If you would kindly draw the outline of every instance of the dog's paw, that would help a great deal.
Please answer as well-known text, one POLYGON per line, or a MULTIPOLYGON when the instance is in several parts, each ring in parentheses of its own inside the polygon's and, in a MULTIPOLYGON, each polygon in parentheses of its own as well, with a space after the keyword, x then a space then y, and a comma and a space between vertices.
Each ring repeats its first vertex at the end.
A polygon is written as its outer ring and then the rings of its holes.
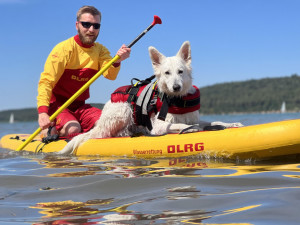
POLYGON ((223 126, 227 128, 234 128, 241 127, 244 125, 238 122, 232 123, 227 123, 216 121, 218 122, 212 122, 211 124, 212 126, 219 125, 223 126))
POLYGON ((237 122, 233 123, 229 123, 230 126, 228 127, 241 127, 245 126, 241 123, 237 122))

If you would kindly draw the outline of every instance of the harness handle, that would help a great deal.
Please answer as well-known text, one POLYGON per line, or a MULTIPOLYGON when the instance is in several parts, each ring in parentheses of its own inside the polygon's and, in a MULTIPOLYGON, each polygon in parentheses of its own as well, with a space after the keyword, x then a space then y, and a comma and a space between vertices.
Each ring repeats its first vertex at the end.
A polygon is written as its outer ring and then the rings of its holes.
POLYGON ((136 86, 140 81, 140 80, 136 78, 132 78, 131 80, 131 84, 132 86, 136 86), (133 82, 136 81, 135 83, 133 82))
POLYGON ((53 141, 55 141, 59 139, 59 135, 57 134, 51 135, 51 131, 53 128, 53 126, 51 126, 48 128, 47 137, 43 137, 42 140, 43 143, 47 144, 53 141))
POLYGON ((155 77, 155 75, 153 75, 149 77, 144 80, 141 80, 136 78, 132 78, 131 81, 131 85, 134 86, 138 86, 136 85, 140 83, 140 85, 146 85, 150 83, 151 83, 151 82, 155 77), (135 83, 133 82, 136 81, 135 83))

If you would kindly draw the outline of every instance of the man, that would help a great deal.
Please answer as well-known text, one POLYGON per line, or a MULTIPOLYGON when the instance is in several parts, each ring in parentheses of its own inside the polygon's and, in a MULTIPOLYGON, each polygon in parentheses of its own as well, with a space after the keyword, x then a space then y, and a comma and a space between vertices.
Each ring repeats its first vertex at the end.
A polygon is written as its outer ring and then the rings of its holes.
MULTIPOLYGON (((71 137, 83 132, 89 131, 94 125, 101 115, 101 110, 84 103, 89 97, 89 88, 84 92, 66 109, 61 112, 57 117, 55 122, 51 122, 49 117, 61 106, 107 63, 112 59, 109 50, 102 45, 96 42, 100 30, 101 14, 94 6, 83 6, 77 13, 76 28, 79 34, 56 45, 49 55, 45 64, 44 70, 41 75, 38 87, 37 105, 39 114, 38 119, 39 125, 42 130, 42 135, 45 136, 49 127, 55 125, 51 132, 52 134, 57 133, 61 136, 71 137)), ((120 62, 130 56, 130 49, 123 44, 117 53, 120 57, 103 75, 106 79, 115 80, 120 69, 120 62)))

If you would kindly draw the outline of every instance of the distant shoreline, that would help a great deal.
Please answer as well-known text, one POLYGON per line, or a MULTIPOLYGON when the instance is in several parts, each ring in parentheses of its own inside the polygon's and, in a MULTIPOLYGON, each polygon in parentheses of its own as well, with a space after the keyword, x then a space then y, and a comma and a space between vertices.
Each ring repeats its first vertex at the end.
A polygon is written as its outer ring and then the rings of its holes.
POLYGON ((287 111, 283 113, 279 111, 281 110, 274 110, 272 111, 268 111, 252 112, 232 112, 228 113, 212 114, 205 114, 200 112, 200 115, 206 115, 204 116, 211 115, 237 115, 254 114, 279 114, 296 113, 300 113, 300 111, 294 110, 287 111))
MULTIPOLYGON (((8 110, 0 111, 0 122, 7 122, 8 124, 11 114, 15 115, 14 116, 14 122, 33 122, 38 120, 38 115, 36 109, 37 108, 23 108, 25 109, 8 110)), ((300 111, 294 110, 288 110, 284 113, 281 113, 280 110, 267 111, 253 112, 233 112, 225 113, 213 114, 215 113, 209 114, 205 113, 201 113, 201 109, 200 111, 200 115, 203 116, 209 116, 228 115, 233 115, 260 114, 281 114, 296 113, 300 113, 300 111)))

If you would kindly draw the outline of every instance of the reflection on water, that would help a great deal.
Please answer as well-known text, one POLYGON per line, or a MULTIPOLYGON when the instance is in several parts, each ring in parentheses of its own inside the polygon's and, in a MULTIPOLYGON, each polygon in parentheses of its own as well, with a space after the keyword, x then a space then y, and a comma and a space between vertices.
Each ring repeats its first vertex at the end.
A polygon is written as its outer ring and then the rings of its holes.
MULTIPOLYGON (((282 164, 266 162, 262 163, 237 162, 221 160, 207 160, 199 158, 176 158, 152 160, 117 158, 76 157, 49 155, 40 156, 28 155, 26 159, 32 164, 36 163, 36 170, 28 174, 44 175, 42 185, 27 186, 28 192, 21 194, 11 182, 7 182, 7 187, 16 189, 15 193, 1 195, 1 201, 21 202, 29 208, 35 217, 31 219, 33 225, 64 224, 256 224, 248 215, 259 215, 268 208, 268 204, 274 203, 274 198, 270 202, 260 199, 268 197, 290 192, 298 195, 300 188, 299 182, 300 174, 299 164, 292 161, 288 164, 282 164), (267 178, 260 177, 267 174, 267 178)), ((17 211, 15 207, 10 207, 11 212, 17 211)), ((26 185, 24 181, 19 185, 26 185)), ((283 196, 280 202, 287 197, 283 196)))
MULTIPOLYGON (((40 213, 45 215, 42 220, 47 220, 47 222, 42 222, 34 223, 34 225, 65 224, 114 224, 135 224, 142 221, 147 224, 152 224, 156 220, 162 220, 169 224, 175 224, 178 222, 193 224, 202 224, 203 220, 213 217, 232 214, 253 209, 261 205, 254 205, 237 208, 224 211, 218 214, 215 212, 206 212, 199 210, 176 212, 165 212, 161 214, 153 215, 149 214, 135 213, 127 210, 128 205, 106 210, 97 210, 97 204, 91 204, 87 202, 81 202, 63 201, 65 202, 45 203, 38 203, 34 208, 41 209, 40 213), (56 218, 59 217, 68 217, 64 219, 56 220, 51 221, 51 218, 56 218), (99 216, 92 216, 96 214, 99 216)), ((251 224, 249 223, 233 223, 236 224, 251 224)), ((221 225, 225 223, 217 223, 221 225)))
MULTIPOLYGON (((0 194, 0 218, 12 221, 25 221, 35 225, 62 224, 255 224, 256 220, 262 217, 263 213, 268 213, 271 205, 274 213, 281 211, 287 213, 285 220, 293 220, 298 216, 293 206, 297 202, 295 196, 299 196, 300 192, 300 164, 295 160, 289 159, 283 164, 276 161, 258 162, 239 162, 227 160, 209 160, 195 157, 191 158, 176 158, 151 160, 141 159, 88 157, 72 157, 52 155, 13 155, 6 152, 1 155, 4 170, 15 170, 16 176, 0 175, 1 183, 0 194), (15 157, 13 162, 10 157, 15 157)), ((276 221, 270 216, 269 221, 276 221)))
POLYGON ((75 157, 51 155, 47 155, 43 158, 32 158, 46 168, 72 169, 77 168, 77 170, 69 171, 61 173, 51 173, 46 176, 61 177, 78 177, 92 175, 98 175, 109 174, 119 176, 126 178, 141 177, 177 176, 199 176, 196 171, 206 168, 214 169, 215 168, 234 166, 235 164, 231 162, 225 162, 222 160, 210 160, 193 157, 189 158, 179 158, 157 159, 153 159, 149 160, 145 159, 107 158, 85 157, 75 157))
POLYGON ((51 173, 46 176, 59 177, 80 177, 84 176, 110 174, 124 177, 122 178, 145 177, 158 177, 165 176, 184 177, 188 176, 193 177, 226 177, 241 176, 249 174, 255 174, 276 171, 281 171, 300 172, 300 164, 291 162, 290 160, 288 164, 277 164, 276 161, 267 162, 258 164, 257 162, 250 163, 248 162, 236 162, 231 160, 217 159, 213 160, 194 157, 173 158, 159 159, 150 159, 110 158, 101 158, 84 156, 84 157, 48 155, 42 158, 31 158, 46 168, 72 169, 74 171, 59 173, 51 173))
POLYGON ((300 169, 299 158, 291 156, 270 161, 237 161, 221 159, 212 160, 199 157, 155 159, 141 159, 61 156, 48 154, 42 155, 19 153, 4 150, 0 152, 0 157, 2 165, 0 173, 0 217, 5 221, 11 221, 17 225, 21 221, 37 225, 60 224, 254 224, 258 220, 266 220, 274 224, 286 224, 284 223, 274 223, 279 215, 285 221, 294 221, 298 219, 297 209, 293 206, 298 203, 300 191, 300 169), (273 217, 265 216, 272 210, 273 217), (287 215, 283 216, 279 212, 283 212, 287 215))

